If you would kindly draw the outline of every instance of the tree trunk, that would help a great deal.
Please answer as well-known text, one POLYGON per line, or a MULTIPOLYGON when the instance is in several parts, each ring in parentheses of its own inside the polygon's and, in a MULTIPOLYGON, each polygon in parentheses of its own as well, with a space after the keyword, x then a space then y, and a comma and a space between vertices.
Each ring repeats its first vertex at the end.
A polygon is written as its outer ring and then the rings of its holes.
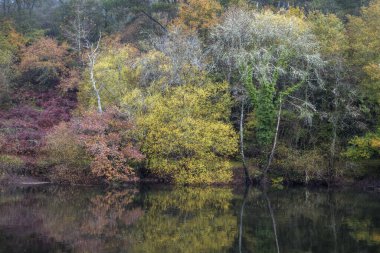
POLYGON ((264 191, 264 196, 267 202, 268 207, 272 222, 276 245, 277 253, 280 253, 280 249, 278 240, 277 227, 276 221, 274 215, 273 210, 271 206, 271 203, 267 195, 266 188, 264 191))
POLYGON ((240 216, 239 233, 239 252, 241 253, 242 251, 242 244, 243 226, 243 220, 244 210, 246 203, 248 194, 250 189, 250 185, 247 185, 245 190, 243 202, 241 207, 240 216))
POLYGON ((333 123, 333 127, 332 140, 330 148, 330 152, 329 171, 329 179, 330 181, 335 179, 336 178, 335 169, 335 152, 336 148, 337 130, 337 121, 334 116, 333 123))
POLYGON ((102 87, 97 87, 97 84, 94 73, 94 68, 96 61, 96 60, 98 53, 99 46, 101 38, 101 34, 100 37, 94 50, 92 46, 91 45, 90 51, 88 55, 89 60, 90 78, 91 83, 97 99, 97 102, 98 112, 101 113, 103 112, 101 100, 100 93, 102 87))
POLYGON ((277 118, 277 122, 275 134, 272 148, 271 152, 269 156, 267 166, 265 167, 264 174, 264 183, 268 182, 267 181, 267 174, 272 162, 274 155, 277 143, 278 137, 279 128, 281 119, 282 107, 282 102, 281 97, 279 103, 279 108, 277 118))
POLYGON ((240 137, 240 150, 245 176, 246 185, 251 183, 251 179, 249 173, 248 167, 246 161, 244 151, 244 99, 242 99, 241 104, 240 123, 239 131, 240 137))
POLYGON ((332 192, 328 192, 328 197, 329 207, 331 215, 331 226, 334 239, 334 253, 338 252, 337 251, 337 245, 338 247, 337 238, 338 240, 337 236, 336 221, 335 212, 336 208, 335 201, 334 193, 332 192))
POLYGON ((94 60, 90 60, 90 78, 92 85, 94 91, 97 99, 97 102, 98 112, 101 113, 103 112, 101 101, 100 92, 99 88, 97 88, 96 81, 94 75, 94 64, 95 64, 94 60))

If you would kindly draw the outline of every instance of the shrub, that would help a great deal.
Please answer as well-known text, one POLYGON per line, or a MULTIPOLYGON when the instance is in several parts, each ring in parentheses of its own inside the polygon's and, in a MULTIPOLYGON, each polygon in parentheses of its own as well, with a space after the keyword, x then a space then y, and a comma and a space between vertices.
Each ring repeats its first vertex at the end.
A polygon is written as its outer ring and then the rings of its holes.
POLYGON ((80 175, 84 175, 89 180, 93 178, 103 179, 108 182, 123 181, 134 181, 138 180, 137 174, 133 166, 144 158, 136 146, 134 140, 130 137, 129 132, 133 127, 131 123, 116 111, 111 111, 101 114, 94 112, 90 112, 80 117, 74 118, 70 123, 62 123, 53 129, 53 131, 48 135, 45 149, 47 165, 51 167, 52 178, 56 181, 63 181, 76 182, 80 175))
POLYGON ((276 156, 273 166, 279 168, 279 176, 283 177, 289 181, 307 184, 311 182, 322 182, 328 180, 328 165, 327 161, 320 151, 316 149, 312 150, 304 150, 302 151, 289 148, 282 144, 277 147, 276 156))
POLYGON ((25 167, 25 164, 23 160, 20 158, 16 156, 10 155, 0 155, 0 175, 3 174, 16 173, 20 174, 25 167))
POLYGON ((89 112, 81 118, 76 120, 73 125, 74 129, 79 136, 81 143, 86 150, 87 154, 91 157, 91 162, 90 166, 93 174, 104 179, 109 182, 114 181, 134 181, 138 180, 136 170, 132 167, 143 160, 144 156, 140 153, 135 141, 131 136, 129 131, 135 127, 125 118, 115 110, 109 109, 107 113, 100 114, 96 112, 89 112))
POLYGON ((0 111, 0 134, 2 134, 4 141, 0 143, 0 150, 5 153, 30 156, 35 157, 39 151, 44 145, 44 137, 48 129, 62 121, 68 121, 71 116, 71 110, 75 107, 76 103, 75 99, 68 94, 63 97, 53 91, 41 93, 28 92, 19 94, 20 104, 7 111, 0 111), (33 100, 33 107, 27 99, 33 100))
POLYGON ((58 42, 56 40, 46 37, 38 40, 31 45, 23 49, 21 56, 21 62, 19 66, 24 75, 24 79, 32 82, 33 85, 38 85, 39 88, 51 87, 59 83, 60 79, 63 75, 67 75, 68 70, 65 65, 65 62, 67 54, 67 47, 64 45, 58 45, 58 42))
POLYGON ((360 160, 374 158, 379 157, 380 153, 380 136, 379 132, 375 132, 377 133, 367 133, 365 136, 361 137, 357 136, 355 137, 349 142, 350 146, 342 155, 347 158, 354 160, 360 160))
POLYGON ((148 161, 147 165, 149 170, 155 175, 163 179, 173 181, 179 184, 222 183, 230 181, 233 173, 228 159, 237 152, 237 136, 231 125, 227 122, 230 112, 230 100, 227 83, 218 84, 209 82, 203 86, 187 85, 171 88, 164 94, 158 94, 149 98, 150 108, 148 114, 140 118, 138 126, 142 129, 144 136, 142 140, 143 145, 142 150, 147 156, 148 161))
POLYGON ((46 138, 46 146, 43 148, 47 156, 45 160, 49 166, 61 165, 69 167, 78 169, 85 168, 89 166, 89 158, 86 153, 84 149, 80 144, 78 137, 68 123, 63 122, 58 125, 52 129, 46 138))

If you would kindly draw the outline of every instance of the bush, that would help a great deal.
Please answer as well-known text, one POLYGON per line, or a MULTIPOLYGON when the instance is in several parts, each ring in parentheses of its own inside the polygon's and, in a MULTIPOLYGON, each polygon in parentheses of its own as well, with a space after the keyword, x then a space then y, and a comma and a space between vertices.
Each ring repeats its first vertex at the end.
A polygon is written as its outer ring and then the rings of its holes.
POLYGON ((16 156, 8 155, 0 155, 0 175, 2 174, 6 174, 15 173, 20 174, 22 173, 24 168, 25 168, 25 164, 23 160, 20 158, 16 156))
POLYGON ((89 169, 90 168, 86 168, 76 167, 78 168, 70 167, 62 164, 60 165, 56 165, 50 168, 49 170, 48 177, 52 182, 60 184, 87 184, 85 185, 94 184, 100 184, 101 180, 93 175, 89 169))
POLYGON ((140 118, 138 126, 143 130, 142 150, 147 156, 147 166, 152 173, 160 178, 180 184, 223 183, 230 181, 232 177, 232 170, 229 161, 231 156, 237 152, 237 136, 232 126, 228 123, 230 100, 227 84, 217 84, 209 82, 203 86, 186 85, 172 88, 165 94, 158 94, 149 98, 151 107, 148 114, 140 118))
POLYGON ((342 155, 347 158, 351 159, 352 160, 361 160, 365 159, 378 158, 380 154, 380 131, 379 131, 375 133, 367 133, 365 136, 361 137, 356 136, 349 142, 350 146, 342 155))
POLYGON ((66 45, 59 45, 56 40, 46 37, 38 40, 31 45, 22 50, 21 61, 19 67, 23 74, 23 78, 42 89, 54 86, 59 83, 60 79, 65 75, 67 75, 68 70, 66 66, 66 62, 68 53, 66 45))
POLYGON ((89 164, 90 166, 90 159, 78 140, 78 137, 70 127, 69 123, 62 122, 50 131, 46 138, 46 144, 42 151, 45 156, 38 166, 48 168, 48 176, 51 181, 59 183, 83 183, 89 181, 87 178, 90 171, 89 164))
POLYGON ((276 157, 273 166, 279 169, 279 176, 284 177, 286 181, 296 182, 304 184, 307 184, 311 182, 325 182, 328 178, 328 164, 326 159, 322 154, 320 150, 316 149, 312 150, 304 150, 302 151, 289 148, 284 145, 279 145, 276 152, 276 157))
POLYGON ((129 135, 129 130, 134 127, 128 120, 124 118, 116 111, 108 111, 110 112, 100 114, 95 112, 90 112, 82 117, 74 118, 70 123, 62 123, 53 129, 46 139, 46 166, 51 167, 50 172, 52 180, 60 182, 77 182, 81 175, 85 178, 81 181, 86 180, 102 179, 108 182, 123 181, 134 181, 138 180, 137 174, 133 166, 144 158, 138 150, 129 135))
POLYGON ((46 134, 47 130, 62 121, 68 121, 71 116, 70 112, 75 107, 76 103, 75 99, 68 94, 62 98, 57 92, 52 91, 41 93, 27 92, 23 93, 21 90, 19 94, 20 105, 14 107, 7 111, 0 111, 0 132, 3 136, 4 142, 0 142, 0 150, 4 153, 35 157, 44 145, 44 137, 46 134), (26 99, 33 100, 33 105, 29 104, 32 103, 26 99))
POLYGON ((78 137, 69 124, 65 122, 63 122, 58 125, 52 129, 46 138, 46 145, 43 150, 46 155, 45 163, 49 166, 53 166, 60 165, 78 169, 88 168, 90 162, 85 150, 80 144, 78 137))

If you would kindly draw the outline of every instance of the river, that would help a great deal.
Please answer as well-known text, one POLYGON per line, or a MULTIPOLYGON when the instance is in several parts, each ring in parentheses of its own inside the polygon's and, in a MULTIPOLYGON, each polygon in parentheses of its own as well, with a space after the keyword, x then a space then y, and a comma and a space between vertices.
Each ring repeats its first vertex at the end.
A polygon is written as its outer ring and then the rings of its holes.
POLYGON ((331 190, 323 188, 313 189, 299 188, 271 189, 266 192, 253 188, 248 190, 240 189, 206 187, 202 188, 176 188, 164 186, 142 186, 137 188, 119 189, 107 189, 96 187, 71 187, 43 185, 5 188, 1 188, 0 197, 0 252, 8 253, 17 252, 92 252, 160 252, 164 253, 195 252, 253 252, 257 253, 276 252, 288 253, 313 252, 317 253, 340 252, 344 253, 357 252, 380 252, 380 193, 341 189, 331 190))

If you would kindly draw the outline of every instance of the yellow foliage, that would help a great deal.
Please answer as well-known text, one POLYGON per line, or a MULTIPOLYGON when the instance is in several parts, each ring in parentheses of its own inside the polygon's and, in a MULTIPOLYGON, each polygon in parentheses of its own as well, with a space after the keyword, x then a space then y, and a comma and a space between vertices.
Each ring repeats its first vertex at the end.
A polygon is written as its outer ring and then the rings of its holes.
MULTIPOLYGON (((164 53, 152 50, 139 57, 137 50, 129 46, 118 46, 109 48, 100 55, 96 63, 94 72, 98 85, 102 85, 101 96, 103 105, 117 104, 132 119, 136 121, 137 125, 136 133, 141 141, 142 151, 147 159, 147 165, 151 172, 159 177, 182 184, 187 183, 192 184, 203 183, 226 182, 232 178, 232 171, 228 159, 237 151, 237 135, 229 121, 231 101, 227 83, 212 83, 203 72, 190 64, 185 63, 179 66, 164 53)), ((79 95, 80 101, 89 101, 89 105, 96 105, 89 80, 82 83, 79 95)))
POLYGON ((201 87, 186 85, 170 88, 162 94, 158 93, 148 98, 148 114, 138 119, 138 125, 144 133, 142 150, 148 159, 148 167, 153 173, 162 178, 170 179, 179 184, 187 183, 191 184, 204 183, 226 182, 231 179, 232 173, 228 158, 237 151, 237 136, 230 124, 226 123, 229 116, 230 100, 227 83, 217 84, 210 82, 201 87))
POLYGON ((43 152, 46 156, 45 162, 50 166, 52 166, 60 164, 77 169, 82 169, 88 167, 89 163, 89 159, 86 155, 84 149, 80 145, 79 141, 73 131, 66 122, 63 122, 53 128, 47 136, 46 139, 46 145, 44 148, 43 152))
POLYGON ((322 53, 326 56, 330 57, 336 55, 341 55, 347 51, 348 47, 348 40, 343 22, 334 14, 324 14, 320 12, 313 12, 308 16, 308 20, 311 26, 312 31, 317 37, 320 44, 322 53))
POLYGON ((15 30, 13 23, 9 20, 3 20, 5 21, 0 21, 0 46, 1 50, 8 50, 14 53, 23 46, 24 46, 27 40, 20 34, 15 30))
POLYGON ((237 234, 236 218, 230 203, 233 197, 231 189, 217 188, 200 189, 196 188, 180 188, 170 191, 148 192, 144 204, 149 207, 145 214, 136 223, 133 228, 135 233, 130 233, 132 244, 132 252, 159 252, 174 253, 181 252, 185 253, 190 252, 228 252, 237 234), (176 215, 168 214, 168 210, 175 210, 176 215))
POLYGON ((367 7, 362 7, 360 16, 349 16, 348 30, 350 37, 351 46, 354 52, 354 61, 359 64, 366 64, 368 60, 378 59, 380 50, 380 29, 379 31, 380 23, 380 0, 375 0, 367 7))
POLYGON ((352 53, 351 61, 360 68, 362 68, 364 76, 362 85, 367 89, 369 95, 380 103, 380 66, 379 68, 380 60, 380 0, 375 0, 367 7, 362 7, 360 16, 349 16, 348 31, 352 53))
MULTIPOLYGON (((135 58, 138 53, 137 49, 129 45, 116 45, 113 43, 106 48, 99 57, 94 67, 94 74, 97 82, 101 88, 100 93, 103 105, 106 106, 118 104, 121 102, 121 98, 126 96, 126 95, 136 84, 137 73, 131 66, 131 61, 135 58)), ((93 89, 90 82, 88 73, 87 72, 82 75, 86 78, 84 80, 80 85, 78 97, 82 105, 89 106, 96 106, 97 103, 96 98, 93 94, 93 89)))
POLYGON ((347 151, 343 153, 343 155, 351 159, 357 160, 362 159, 369 159, 379 155, 380 151, 380 139, 379 134, 378 132, 374 133, 371 133, 371 132, 366 134, 366 135, 362 137, 356 136, 352 139, 349 142, 351 146, 347 149, 347 151))
POLYGON ((378 137, 374 137, 374 138, 370 140, 370 145, 372 148, 380 150, 380 138, 378 137))
POLYGON ((311 181, 322 181, 327 178, 328 170, 328 165, 325 160, 321 151, 316 149, 314 150, 307 150, 301 151, 293 149, 287 147, 283 144, 279 144, 276 153, 277 154, 274 162, 274 166, 279 168, 283 170, 283 174, 279 174, 286 177, 291 180, 301 182, 307 184, 311 181))
POLYGON ((380 81, 380 64, 371 63, 363 67, 364 72, 369 76, 370 80, 375 81, 380 81))
MULTIPOLYGON (((288 13, 283 14, 279 13, 275 13, 271 10, 267 10, 257 13, 256 16, 257 21, 263 24, 262 26, 264 27, 264 24, 270 24, 272 26, 278 28, 278 32, 285 33, 277 36, 282 36, 290 38, 294 38, 298 36, 304 36, 306 32, 310 29, 309 25, 304 19, 302 15, 295 15, 297 13, 293 13, 294 15, 288 13)), ((278 43, 283 43, 283 41, 278 41, 278 43)))
POLYGON ((287 10, 287 15, 289 16, 293 16, 297 17, 301 19, 305 19, 305 14, 303 9, 299 7, 290 7, 288 11, 287 10))

